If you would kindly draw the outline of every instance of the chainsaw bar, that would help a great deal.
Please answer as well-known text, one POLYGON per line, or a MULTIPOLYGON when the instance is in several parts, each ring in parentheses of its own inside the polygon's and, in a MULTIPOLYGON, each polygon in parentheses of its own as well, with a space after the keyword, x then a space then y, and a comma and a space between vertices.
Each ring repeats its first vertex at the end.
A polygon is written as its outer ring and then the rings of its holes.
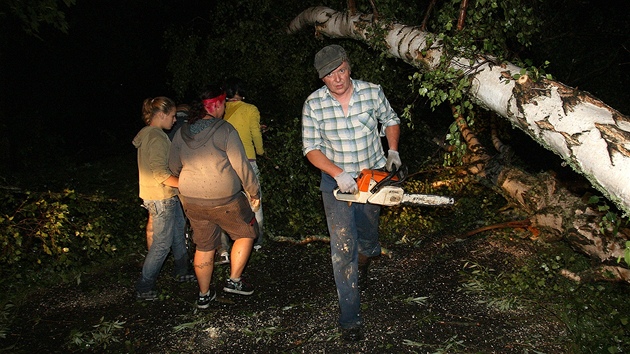
POLYGON ((436 195, 420 194, 404 194, 402 199, 402 203, 408 204, 430 206, 446 206, 454 204, 454 198, 450 197, 436 195))

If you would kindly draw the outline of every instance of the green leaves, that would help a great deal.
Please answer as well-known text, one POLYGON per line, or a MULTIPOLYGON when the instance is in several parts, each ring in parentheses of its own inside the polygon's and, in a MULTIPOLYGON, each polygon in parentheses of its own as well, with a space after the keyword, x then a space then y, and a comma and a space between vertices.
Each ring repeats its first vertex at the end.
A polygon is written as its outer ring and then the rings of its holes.
POLYGON ((301 122, 297 117, 280 128, 272 127, 266 134, 265 148, 268 158, 258 158, 257 162, 261 170, 261 184, 263 196, 263 205, 265 216, 265 232, 277 236, 300 238, 312 235, 328 234, 319 190, 320 172, 316 169, 303 157, 301 147, 301 122))
POLYGON ((46 24, 50 25, 64 33, 67 33, 69 26, 65 16, 65 9, 61 3, 67 8, 75 4, 76 0, 6 0, 0 7, 0 19, 4 13, 3 8, 8 8, 11 14, 19 19, 22 23, 22 27, 26 33, 37 37, 41 25, 46 24))
POLYGON ((52 192, 0 195, 0 200, 3 200, 3 212, 12 216, 0 219, 0 228, 4 231, 0 235, 3 250, 0 261, 8 264, 27 263, 53 263, 57 266, 65 267, 85 259, 93 258, 112 253, 115 248, 110 242, 113 237, 105 225, 115 224, 108 221, 106 202, 107 198, 93 198, 78 197, 74 190, 67 189, 58 193, 52 192))

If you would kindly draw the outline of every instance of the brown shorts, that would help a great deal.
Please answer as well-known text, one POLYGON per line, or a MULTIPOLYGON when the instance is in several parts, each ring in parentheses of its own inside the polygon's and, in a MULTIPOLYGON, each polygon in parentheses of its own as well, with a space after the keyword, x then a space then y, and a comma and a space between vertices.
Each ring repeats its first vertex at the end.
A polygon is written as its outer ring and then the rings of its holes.
POLYGON ((221 244, 221 231, 224 231, 234 240, 242 238, 248 238, 255 239, 258 233, 258 224, 256 221, 254 212, 252 211, 246 196, 240 192, 237 197, 226 205, 216 206, 208 206, 198 199, 192 201, 183 197, 182 202, 185 213, 189 220, 193 231, 193 241, 199 251, 210 251, 219 248, 221 244))

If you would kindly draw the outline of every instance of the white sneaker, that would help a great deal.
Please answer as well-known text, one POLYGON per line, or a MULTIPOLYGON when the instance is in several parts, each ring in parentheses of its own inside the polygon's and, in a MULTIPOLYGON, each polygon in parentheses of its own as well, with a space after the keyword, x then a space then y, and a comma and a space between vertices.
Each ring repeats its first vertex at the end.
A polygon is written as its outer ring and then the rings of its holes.
POLYGON ((230 262, 229 253, 226 251, 225 251, 221 253, 220 258, 218 264, 229 264, 230 262))

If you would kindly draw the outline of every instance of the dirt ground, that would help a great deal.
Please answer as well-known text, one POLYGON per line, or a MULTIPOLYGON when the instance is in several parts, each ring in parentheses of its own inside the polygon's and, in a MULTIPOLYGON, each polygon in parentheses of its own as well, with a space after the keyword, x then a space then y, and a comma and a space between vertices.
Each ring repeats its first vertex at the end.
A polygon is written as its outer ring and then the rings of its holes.
MULTIPOLYGON (((197 290, 196 283, 179 284, 170 279, 171 264, 166 264, 159 281, 160 299, 153 302, 136 302, 132 285, 140 270, 143 255, 136 255, 92 274, 83 274, 80 280, 58 285, 34 296, 27 305, 15 310, 16 321, 0 344, 3 352, 22 353, 112 352, 119 353, 380 353, 562 353, 565 334, 561 325, 542 307, 524 310, 512 309, 503 311, 493 310, 481 301, 482 295, 462 291, 462 271, 465 264, 474 263, 500 271, 510 263, 524 259, 535 251, 530 241, 490 234, 465 240, 442 236, 424 240, 419 246, 401 245, 385 245, 391 254, 375 261, 370 271, 370 284, 361 297, 365 325, 365 341, 347 344, 340 339, 337 326, 338 308, 327 243, 319 241, 301 245, 268 241, 263 249, 253 255, 245 274, 257 289, 251 297, 218 292, 218 298, 207 310, 197 310, 195 304, 197 290), (81 347, 70 343, 70 338, 96 338, 95 333, 109 333, 101 337, 103 345, 92 339, 93 345, 81 347), (104 331, 105 324, 119 321, 120 328, 104 331)), ((221 290, 229 266, 217 266, 213 283, 221 290)))

